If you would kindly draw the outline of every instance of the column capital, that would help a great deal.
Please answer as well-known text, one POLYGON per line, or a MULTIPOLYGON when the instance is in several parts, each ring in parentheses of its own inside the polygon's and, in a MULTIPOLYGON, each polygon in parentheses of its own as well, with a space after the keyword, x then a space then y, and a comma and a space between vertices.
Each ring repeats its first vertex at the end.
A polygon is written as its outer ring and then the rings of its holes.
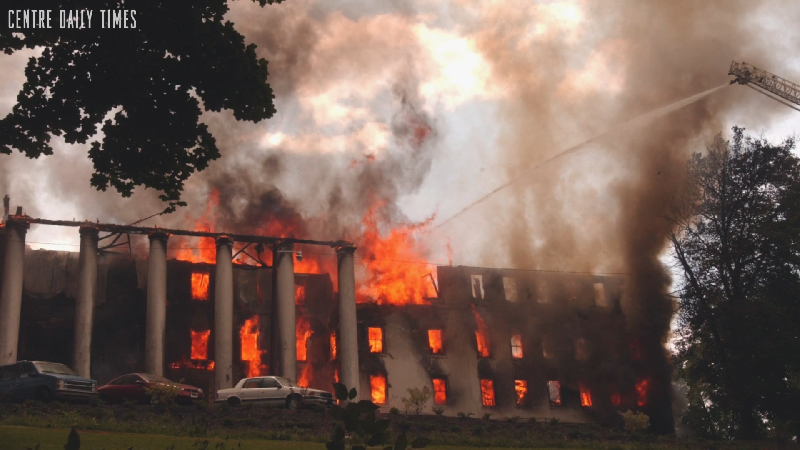
POLYGON ((278 253, 293 253, 294 251, 294 244, 290 242, 281 241, 274 243, 274 250, 278 253))
POLYGON ((234 241, 230 236, 226 235, 221 235, 215 239, 215 245, 218 247, 222 245, 233 245, 234 241))
POLYGON ((79 232, 81 236, 85 235, 89 235, 93 237, 97 238, 99 233, 99 229, 95 226, 91 225, 83 225, 79 227, 79 232))
POLYGON ((151 242, 158 240, 162 241, 165 243, 167 242, 169 238, 169 234, 168 234, 164 232, 156 231, 149 234, 148 237, 151 242))
POLYGON ((16 219, 15 216, 9 216, 7 221, 5 223, 5 227, 9 228, 13 228, 19 231, 25 233, 30 227, 29 221, 16 219))
POLYGON ((347 245, 338 245, 334 248, 337 255, 347 254, 351 255, 354 254, 355 250, 358 248, 353 245, 349 244, 345 244, 347 245))

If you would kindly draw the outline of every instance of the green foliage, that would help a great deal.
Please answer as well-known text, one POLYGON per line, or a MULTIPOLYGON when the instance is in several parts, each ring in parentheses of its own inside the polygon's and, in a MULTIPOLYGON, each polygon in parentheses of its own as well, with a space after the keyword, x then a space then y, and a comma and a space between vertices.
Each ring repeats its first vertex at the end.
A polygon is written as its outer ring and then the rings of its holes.
POLYGON ((510 417, 506 417, 506 421, 509 423, 517 423, 521 418, 518 416, 512 416, 510 417))
POLYGON ((682 419, 696 435, 712 438, 732 438, 753 439, 765 436, 770 421, 783 421, 800 430, 800 386, 792 382, 800 373, 800 322, 796 321, 800 313, 800 270, 800 189, 800 160, 792 152, 796 143, 791 138, 778 145, 744 135, 744 129, 734 127, 732 142, 717 136, 704 154, 694 154, 688 164, 688 181, 683 194, 677 198, 669 218, 675 226, 671 239, 676 260, 683 274, 679 288, 680 303, 676 345, 678 351, 675 361, 679 377, 687 381, 689 406, 682 419))
POLYGON ((406 409, 406 414, 410 409, 416 415, 420 415, 425 406, 432 396, 431 390, 426 386, 421 390, 418 388, 411 388, 407 389, 410 397, 401 399, 406 409))
MULTIPOLYGON (((100 190, 114 188, 127 198, 138 185, 162 191, 161 199, 169 202, 169 209, 184 205, 180 198, 184 183, 193 172, 204 170, 210 162, 220 157, 220 152, 206 124, 200 122, 201 106, 207 111, 231 110, 235 119, 255 122, 272 117, 275 112, 272 90, 267 82, 267 61, 257 57, 255 44, 245 45, 244 39, 224 17, 228 10, 227 0, 196 0, 163 3, 160 8, 141 8, 136 18, 136 29, 129 32, 109 32, 98 27, 76 30, 34 28, 21 30, 0 27, 0 50, 8 54, 27 48, 41 48, 41 55, 30 59, 26 71, 26 79, 11 113, 0 121, 0 153, 10 153, 15 149, 31 158, 52 154, 51 136, 61 136, 68 144, 85 143, 101 131, 103 139, 91 142, 89 154, 95 166, 90 184, 100 190)), ((109 8, 105 0, 84 0, 80 7, 97 11, 109 8)), ((274 0, 256 0, 261 6, 274 0)))
POLYGON ((624 425, 623 426, 625 430, 630 433, 640 433, 646 431, 650 426, 649 417, 645 414, 641 412, 634 412, 630 410, 623 412, 618 412, 622 417, 624 425))
POLYGON ((176 398, 181 389, 178 385, 160 384, 156 384, 145 389, 145 392, 151 400, 151 404, 161 407, 171 407, 176 405, 176 398))
POLYGON ((435 407, 434 406, 433 411, 437 416, 442 416, 445 410, 445 408, 443 407, 435 407))
POLYGON ((398 408, 394 407, 391 407, 389 413, 392 415, 399 415, 400 411, 398 408))
POLYGON ((483 416, 483 420, 490 420, 490 419, 493 414, 494 413, 484 413, 483 416))
MULTIPOLYGON (((396 439, 393 446, 388 444, 391 440, 390 419, 379 419, 376 414, 379 407, 369 400, 353 401, 357 395, 355 387, 349 391, 342 383, 335 383, 334 387, 335 395, 342 405, 332 405, 329 409, 331 416, 341 423, 336 426, 331 439, 326 445, 327 450, 345 450, 347 443, 351 445, 351 450, 359 450, 374 447, 379 447, 386 449, 405 450, 409 444, 405 433, 400 434, 396 439)), ((418 438, 410 444, 412 448, 423 448, 431 441, 426 438, 418 438)))
POLYGON ((466 413, 462 412, 457 412, 457 417, 464 419, 469 418, 475 414, 471 412, 466 413))
POLYGON ((560 421, 560 420, 554 417, 555 418, 551 418, 549 422, 551 426, 557 426, 560 421))

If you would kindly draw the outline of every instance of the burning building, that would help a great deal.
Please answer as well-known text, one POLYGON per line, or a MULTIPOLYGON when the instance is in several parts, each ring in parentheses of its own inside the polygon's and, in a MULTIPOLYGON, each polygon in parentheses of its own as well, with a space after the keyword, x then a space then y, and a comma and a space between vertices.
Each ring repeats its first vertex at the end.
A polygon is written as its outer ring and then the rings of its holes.
POLYGON ((554 417, 567 421, 607 421, 617 417, 616 411, 630 409, 646 411, 658 430, 672 427, 669 372, 663 370, 664 348, 659 340, 630 333, 621 307, 625 294, 626 278, 442 265, 422 279, 428 284, 411 292, 393 278, 390 292, 376 286, 356 286, 353 263, 354 247, 344 242, 318 244, 336 247, 338 273, 295 273, 296 253, 291 239, 274 239, 271 264, 250 265, 232 262, 232 241, 254 237, 216 236, 216 264, 166 258, 167 231, 136 229, 127 232, 149 232, 150 256, 98 252, 98 224, 81 224, 81 253, 25 249, 26 224, 38 220, 14 215, 2 227, 2 308, 0 312, 2 363, 18 359, 40 359, 68 363, 79 373, 105 382, 124 372, 143 371, 158 373, 212 390, 230 386, 243 377, 277 374, 299 381, 300 385, 330 390, 336 380, 358 388, 360 398, 370 398, 384 409, 401 408, 408 389, 428 387, 434 395, 426 408, 443 407, 449 412, 493 413, 497 416, 554 417))

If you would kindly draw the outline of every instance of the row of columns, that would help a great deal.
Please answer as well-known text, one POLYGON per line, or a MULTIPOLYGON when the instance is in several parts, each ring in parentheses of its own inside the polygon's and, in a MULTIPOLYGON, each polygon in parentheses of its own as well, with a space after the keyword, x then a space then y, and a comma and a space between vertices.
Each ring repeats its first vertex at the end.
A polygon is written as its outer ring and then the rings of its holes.
MULTIPOLYGON (((12 363, 17 360, 17 353, 23 283, 25 235, 29 226, 27 222, 10 219, 6 224, 7 241, 0 295, 0 365, 12 363)), ((145 371, 163 376, 167 292, 167 234, 157 232, 149 235, 150 247, 148 263, 145 358, 145 371)), ((97 285, 98 228, 90 226, 80 227, 79 287, 76 301, 73 364, 73 368, 79 376, 90 377, 92 328, 97 285)), ((233 387, 233 294, 232 239, 223 236, 216 239, 215 308, 215 388, 220 389, 233 387)), ((293 380, 297 380, 294 260, 294 246, 290 243, 278 243, 275 247, 274 268, 277 280, 275 305, 278 345, 273 347, 279 352, 277 374, 293 380)), ((353 258, 355 247, 346 246, 336 248, 339 294, 339 332, 338 353, 340 361, 340 381, 349 388, 358 386, 359 382, 354 267, 353 258)))

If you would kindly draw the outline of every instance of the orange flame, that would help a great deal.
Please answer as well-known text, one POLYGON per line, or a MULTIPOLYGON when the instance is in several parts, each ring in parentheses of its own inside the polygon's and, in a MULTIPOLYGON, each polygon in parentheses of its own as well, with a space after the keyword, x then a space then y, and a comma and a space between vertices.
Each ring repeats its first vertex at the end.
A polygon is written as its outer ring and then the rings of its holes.
POLYGON ((371 395, 372 402, 378 404, 382 404, 386 403, 386 377, 382 374, 376 374, 370 376, 371 395))
POLYGON ((490 356, 490 347, 488 337, 488 329, 484 321, 473 305, 472 310, 478 328, 475 333, 476 333, 477 350, 480 357, 487 358, 490 356))
POLYGON ((524 404, 527 396, 528 391, 527 380, 515 380, 516 402, 517 405, 520 406, 524 404))
POLYGON ((191 274, 191 285, 192 299, 195 300, 202 300, 200 301, 208 300, 208 296, 209 280, 210 276, 209 273, 196 272, 191 274))
POLYGON ((612 392, 611 395, 611 404, 616 407, 620 406, 621 402, 621 395, 617 392, 612 392))
POLYGON ((251 319, 247 319, 240 330, 241 348, 241 361, 248 361, 248 377, 255 377, 261 375, 261 371, 265 366, 261 365, 261 355, 265 352, 260 350, 258 345, 259 341, 259 315, 254 315, 251 319))
POLYGON ((649 381, 648 379, 641 379, 636 382, 635 388, 637 393, 637 404, 640 408, 645 405, 647 401, 647 397, 649 381))
MULTIPOLYGON (((176 259, 189 262, 214 264, 216 261, 216 246, 213 238, 178 238, 176 244, 179 248, 176 253, 176 259)), ((219 191, 214 187, 206 205, 206 210, 201 218, 197 220, 192 220, 187 214, 185 220, 190 223, 194 223, 193 231, 211 231, 214 227, 214 218, 216 209, 220 202, 220 198, 219 191)))
POLYGON ((521 335, 520 334, 512 335, 511 340, 512 358, 519 359, 523 358, 523 351, 521 335))
POLYGON ((337 356, 337 348, 336 333, 337 332, 333 331, 330 336, 330 343, 331 357, 331 361, 336 360, 337 356))
POLYGON ((480 382, 481 391, 482 399, 482 405, 488 407, 495 406, 495 398, 493 380, 485 379, 481 379, 480 382))
POLYGON ((394 228, 384 239, 378 230, 377 212, 383 203, 377 203, 368 210, 363 220, 364 231, 359 246, 362 256, 361 261, 368 278, 359 286, 357 301, 361 303, 376 302, 380 304, 429 304, 428 298, 437 296, 429 280, 428 274, 435 272, 434 268, 419 255, 415 247, 414 233, 432 223, 433 217, 422 223, 394 228))
POLYGON ((308 340, 312 334, 310 321, 307 317, 298 316, 296 320, 296 345, 297 361, 307 361, 307 348, 308 340))
POLYGON ((581 406, 586 407, 592 407, 592 400, 590 390, 582 384, 579 384, 581 402, 581 406))
POLYGON ((313 370, 312 365, 309 361, 305 366, 298 379, 297 384, 301 387, 308 388, 313 378, 313 370))
POLYGON ((296 286, 295 284, 295 301, 296 305, 304 305, 305 303, 305 287, 306 286, 297 284, 296 286))
POLYGON ((370 353, 383 353, 383 332, 382 328, 372 327, 368 327, 368 336, 370 349, 370 353))
POLYGON ((428 337, 429 345, 432 354, 441 354, 443 350, 442 341, 441 330, 428 330, 428 337))
POLYGON ((208 361, 206 360, 188 360, 184 357, 181 361, 170 364, 171 369, 178 369, 183 368, 203 370, 214 370, 215 364, 213 360, 208 361))
POLYGON ((336 368, 334 368, 334 382, 337 383, 339 382, 339 371, 338 367, 336 368))
POLYGON ((208 345, 208 341, 210 334, 210 330, 198 331, 191 330, 191 359, 196 360, 207 360, 208 345))
POLYGON ((434 391, 434 403, 438 405, 442 405, 446 404, 447 400, 446 387, 446 380, 439 378, 433 378, 432 380, 434 391))

